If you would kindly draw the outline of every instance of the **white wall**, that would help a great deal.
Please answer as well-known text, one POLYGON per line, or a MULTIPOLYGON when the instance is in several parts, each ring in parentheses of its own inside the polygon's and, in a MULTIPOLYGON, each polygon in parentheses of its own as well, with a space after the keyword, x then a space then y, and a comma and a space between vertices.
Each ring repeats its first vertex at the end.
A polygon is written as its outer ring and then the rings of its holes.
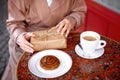
POLYGON ((92 0, 94 1, 101 4, 106 7, 120 14, 120 0, 92 0))

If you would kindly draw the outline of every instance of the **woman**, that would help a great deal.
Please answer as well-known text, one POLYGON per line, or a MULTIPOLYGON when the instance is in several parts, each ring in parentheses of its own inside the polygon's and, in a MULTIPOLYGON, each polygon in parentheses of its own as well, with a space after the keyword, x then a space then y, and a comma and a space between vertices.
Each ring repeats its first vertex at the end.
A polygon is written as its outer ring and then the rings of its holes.
POLYGON ((64 34, 66 35, 66 38, 70 32, 70 31, 79 26, 84 22, 84 20, 86 9, 86 5, 84 1, 85 0, 8 0, 8 3, 9 17, 7 21, 7 29, 10 34, 9 49, 10 53, 10 57, 8 65, 4 74, 2 80, 16 80, 16 78, 15 71, 18 60, 18 59, 23 52, 24 51, 32 53, 34 52, 33 48, 33 45, 29 43, 29 39, 35 35, 31 33, 34 31, 39 30, 48 29, 54 26, 58 27, 57 28, 57 32, 61 34, 61 35, 64 34))

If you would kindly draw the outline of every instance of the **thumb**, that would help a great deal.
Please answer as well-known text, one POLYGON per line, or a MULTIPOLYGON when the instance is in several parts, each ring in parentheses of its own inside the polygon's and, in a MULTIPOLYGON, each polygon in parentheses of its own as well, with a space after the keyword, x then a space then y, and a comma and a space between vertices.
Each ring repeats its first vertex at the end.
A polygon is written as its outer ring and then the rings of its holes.
POLYGON ((25 38, 28 39, 32 38, 30 37, 35 37, 35 35, 33 33, 29 32, 25 34, 25 38))

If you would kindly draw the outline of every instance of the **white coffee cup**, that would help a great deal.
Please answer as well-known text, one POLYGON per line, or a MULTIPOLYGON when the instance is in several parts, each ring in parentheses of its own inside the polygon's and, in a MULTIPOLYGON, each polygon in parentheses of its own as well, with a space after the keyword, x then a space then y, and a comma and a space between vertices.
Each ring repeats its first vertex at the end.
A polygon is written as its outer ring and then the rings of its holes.
POLYGON ((100 40, 100 36, 97 32, 91 31, 85 31, 81 33, 80 36, 80 44, 82 48, 86 55, 92 55, 90 54, 94 53, 95 50, 105 47, 106 43, 106 41, 104 40, 100 40))

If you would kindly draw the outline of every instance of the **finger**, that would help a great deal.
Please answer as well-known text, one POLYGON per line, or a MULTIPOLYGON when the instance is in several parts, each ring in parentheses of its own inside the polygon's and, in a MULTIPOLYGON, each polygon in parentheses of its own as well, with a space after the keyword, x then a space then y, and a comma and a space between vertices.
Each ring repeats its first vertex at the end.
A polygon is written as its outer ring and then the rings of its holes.
POLYGON ((23 36, 22 37, 23 42, 27 45, 31 47, 33 47, 33 45, 29 42, 28 41, 31 37, 35 37, 36 36, 32 33, 29 32, 27 33, 23 36), (27 39, 27 40, 26 41, 26 39, 27 39))
POLYGON ((24 35, 23 37, 22 35, 18 38, 17 43, 20 47, 22 49, 25 51, 27 50, 28 51, 29 49, 29 52, 33 52, 35 50, 32 49, 33 45, 27 41, 24 37, 24 35))
POLYGON ((33 47, 33 45, 31 43, 24 39, 23 41, 24 43, 25 44, 31 47, 33 47))
POLYGON ((24 37, 28 40, 32 37, 35 37, 35 34, 29 32, 25 34, 24 33, 24 37))
POLYGON ((69 28, 66 32, 65 37, 67 37, 70 32, 70 30, 69 28))
POLYGON ((19 44, 22 49, 26 51, 27 49, 27 51, 30 50, 28 51, 33 52, 34 51, 30 45, 29 46, 29 42, 28 42, 23 39, 20 41, 19 40, 19 44))
POLYGON ((60 26, 60 23, 59 23, 55 26, 58 27, 60 26))
POLYGON ((66 32, 69 27, 69 24, 65 24, 64 28, 62 29, 61 34, 62 35, 66 32))
POLYGON ((20 48, 27 52, 33 53, 34 51, 32 48, 27 45, 23 44, 22 43, 22 47, 21 45, 20 48))
POLYGON ((20 42, 19 40, 20 43, 25 44, 31 47, 33 47, 33 45, 27 41, 25 37, 23 36, 22 35, 20 42))
POLYGON ((29 35, 27 36, 35 37, 35 34, 34 34, 30 32, 26 33, 29 35))
POLYGON ((22 34, 18 36, 17 41, 17 43, 20 47, 22 49, 25 51, 29 52, 33 52, 35 50, 32 49, 33 45, 27 41, 25 37, 26 33, 22 33, 22 34))
POLYGON ((60 33, 65 24, 65 21, 63 21, 59 23, 59 26, 57 32, 60 33))

